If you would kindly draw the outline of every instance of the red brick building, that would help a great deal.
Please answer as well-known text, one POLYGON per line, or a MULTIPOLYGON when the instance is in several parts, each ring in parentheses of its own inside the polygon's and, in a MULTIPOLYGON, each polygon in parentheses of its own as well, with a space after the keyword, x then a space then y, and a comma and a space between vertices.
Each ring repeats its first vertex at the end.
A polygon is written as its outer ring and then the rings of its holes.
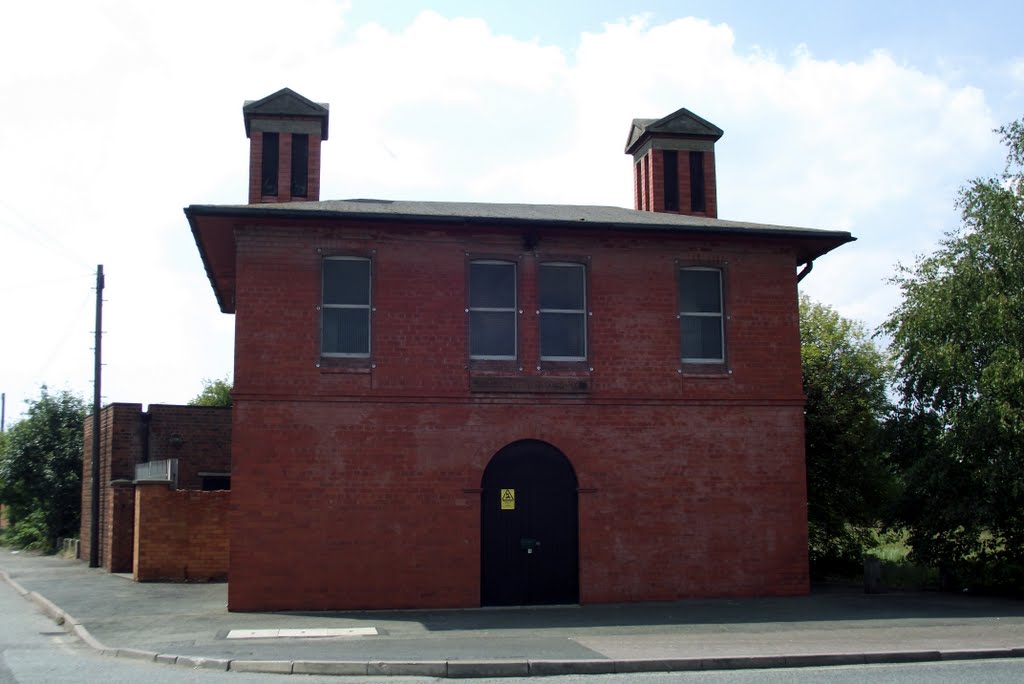
POLYGON ((797 299, 798 269, 853 238, 844 233, 718 220, 714 146, 723 131, 684 109, 660 120, 633 120, 625 152, 633 157, 636 208, 319 199, 319 154, 328 132, 328 109, 286 89, 243 107, 251 145, 249 205, 189 207, 185 210, 221 310, 236 315, 229 606, 233 610, 430 607, 655 600, 685 597, 801 594, 808 590, 805 472, 797 299))

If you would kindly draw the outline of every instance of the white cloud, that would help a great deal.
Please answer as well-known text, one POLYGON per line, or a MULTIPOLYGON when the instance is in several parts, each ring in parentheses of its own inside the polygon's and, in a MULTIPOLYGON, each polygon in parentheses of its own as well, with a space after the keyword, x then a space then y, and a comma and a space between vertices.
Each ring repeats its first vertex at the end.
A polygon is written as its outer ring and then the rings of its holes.
POLYGON ((821 262, 803 284, 809 293, 874 326, 895 301, 882 282, 892 263, 928 248, 953 219, 952 194, 959 181, 998 165, 993 121, 983 92, 897 62, 882 50, 845 63, 815 57, 804 47, 783 58, 757 49, 740 51, 730 26, 687 17, 656 25, 641 15, 581 35, 575 50, 507 37, 481 19, 448 19, 428 10, 397 31, 378 24, 346 25, 347 3, 312 0, 281 5, 277 2, 140 4, 107 0, 94 3, 21 3, 0 26, 0 86, 5 95, 5 125, 0 130, 0 245, 0 292, 6 301, 0 379, 11 409, 41 381, 70 386, 89 396, 91 330, 90 271, 101 261, 108 272, 105 396, 113 401, 182 402, 199 391, 201 379, 230 373, 232 317, 219 314, 181 208, 190 203, 243 203, 246 198, 247 148, 240 110, 243 100, 262 97, 284 86, 331 105, 331 137, 324 145, 323 196, 632 205, 631 164, 622 151, 631 118, 662 116, 684 106, 726 130, 718 148, 720 212, 722 217, 850 230, 861 239, 821 262))
POLYGON ((1011 77, 1022 84, 1024 84, 1024 59, 1015 60, 1010 66, 1009 70, 1011 77))

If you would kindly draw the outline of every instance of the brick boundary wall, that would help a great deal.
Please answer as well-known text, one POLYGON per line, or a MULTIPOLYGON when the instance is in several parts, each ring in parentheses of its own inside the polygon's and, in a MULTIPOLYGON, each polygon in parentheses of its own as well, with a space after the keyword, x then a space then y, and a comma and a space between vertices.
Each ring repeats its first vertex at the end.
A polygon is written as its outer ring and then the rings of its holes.
POLYGON ((226 580, 228 571, 229 532, 227 522, 230 491, 173 490, 164 482, 139 482, 135 486, 134 580, 139 581, 209 581, 226 580))
MULTIPOLYGON (((101 409, 100 474, 100 565, 111 572, 122 573, 132 572, 134 542, 135 498, 132 488, 136 463, 174 458, 179 460, 179 488, 200 490, 202 483, 200 472, 230 472, 231 410, 227 408, 151 404, 147 413, 139 403, 113 403, 101 409)), ((89 560, 91 512, 92 420, 87 419, 84 429, 80 547, 79 558, 89 560)))
POLYGON ((132 573, 134 537, 135 501, 135 489, 132 480, 118 479, 110 482, 107 494, 107 509, 101 517, 102 535, 106 552, 103 558, 103 567, 114 573, 132 573))

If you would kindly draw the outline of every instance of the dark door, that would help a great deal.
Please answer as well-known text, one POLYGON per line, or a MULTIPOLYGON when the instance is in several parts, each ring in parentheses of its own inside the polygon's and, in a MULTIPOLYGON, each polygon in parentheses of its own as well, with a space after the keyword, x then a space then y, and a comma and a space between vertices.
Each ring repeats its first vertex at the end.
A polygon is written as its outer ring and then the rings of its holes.
POLYGON ((577 479, 571 464, 559 450, 543 441, 524 440, 507 445, 493 457, 484 472, 482 484, 481 572, 483 605, 570 604, 579 602, 578 573, 578 534, 577 479))

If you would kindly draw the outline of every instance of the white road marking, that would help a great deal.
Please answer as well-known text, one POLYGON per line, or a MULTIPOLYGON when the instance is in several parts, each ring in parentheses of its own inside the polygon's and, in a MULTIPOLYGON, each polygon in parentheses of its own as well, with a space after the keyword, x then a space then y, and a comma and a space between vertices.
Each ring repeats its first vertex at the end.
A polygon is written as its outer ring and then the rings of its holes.
POLYGON ((231 630, 227 635, 227 639, 256 639, 279 638, 320 638, 343 637, 372 636, 380 634, 376 628, 368 627, 358 628, 319 628, 297 629, 243 629, 231 630))

